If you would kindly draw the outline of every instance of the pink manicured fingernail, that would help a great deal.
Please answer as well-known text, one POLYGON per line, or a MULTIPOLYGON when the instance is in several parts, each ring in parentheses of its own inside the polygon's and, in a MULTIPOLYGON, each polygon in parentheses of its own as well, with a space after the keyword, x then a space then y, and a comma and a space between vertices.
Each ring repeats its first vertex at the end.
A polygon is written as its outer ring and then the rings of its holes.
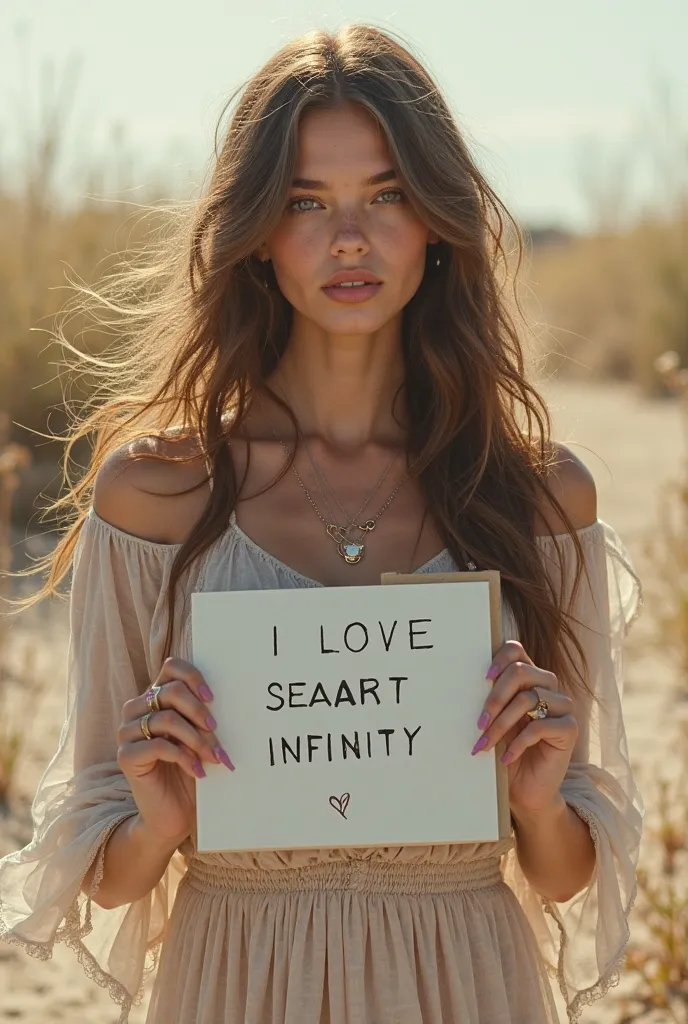
POLYGON ((488 737, 485 733, 477 742, 470 754, 474 755, 483 750, 489 741, 488 737))
POLYGON ((493 663, 488 669, 486 675, 486 679, 490 680, 494 680, 498 674, 499 669, 497 664, 493 663))
POLYGON ((507 750, 500 758, 501 763, 505 765, 510 763, 514 760, 516 755, 511 751, 507 750))
POLYGON ((217 723, 213 716, 209 715, 206 719, 206 724, 208 729, 212 731, 217 728, 217 723))
POLYGON ((229 770, 234 771, 235 767, 231 761, 228 755, 222 747, 218 746, 214 748, 214 752, 217 757, 229 770))
POLYGON ((488 712, 484 711, 481 715, 477 723, 477 727, 482 731, 486 729, 490 721, 491 717, 488 712))
POLYGON ((212 692, 205 682, 199 685, 199 693, 203 700, 208 701, 213 701, 213 696, 212 692))
POLYGON ((192 769, 198 778, 202 778, 206 777, 206 773, 200 761, 197 760, 192 763, 192 769))

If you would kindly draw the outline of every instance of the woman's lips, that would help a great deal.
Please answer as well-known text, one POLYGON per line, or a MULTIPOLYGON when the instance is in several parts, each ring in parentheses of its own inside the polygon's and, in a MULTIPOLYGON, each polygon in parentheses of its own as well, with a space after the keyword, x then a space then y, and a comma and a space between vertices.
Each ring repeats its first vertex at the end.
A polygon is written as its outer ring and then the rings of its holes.
POLYGON ((354 283, 344 283, 337 285, 326 286, 322 289, 325 294, 334 301, 346 303, 354 303, 367 301, 377 295, 382 286, 382 282, 374 283, 364 283, 358 284, 354 283))

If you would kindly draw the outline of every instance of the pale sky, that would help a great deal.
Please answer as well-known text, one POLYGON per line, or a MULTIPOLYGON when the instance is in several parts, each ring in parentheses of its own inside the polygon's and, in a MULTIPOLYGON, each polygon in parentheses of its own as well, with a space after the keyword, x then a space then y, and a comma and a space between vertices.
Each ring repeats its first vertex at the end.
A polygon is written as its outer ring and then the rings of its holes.
POLYGON ((667 88, 688 167, 688 3, 684 0, 523 0, 379 0, 372 2, 329 0, 116 0, 0 0, 0 172, 12 180, 23 126, 36 121, 41 74, 50 61, 54 76, 47 93, 54 99, 72 69, 75 97, 65 130, 58 175, 59 190, 71 196, 89 191, 83 179, 84 160, 107 164, 111 173, 97 193, 106 196, 118 178, 111 143, 113 125, 122 124, 136 185, 150 181, 156 167, 186 196, 202 177, 212 153, 214 125, 227 98, 276 48, 305 30, 362 21, 401 32, 439 80, 478 161, 493 186, 519 219, 532 225, 554 222, 578 229, 590 226, 592 214, 587 178, 622 196, 614 182, 629 192, 632 208, 667 191, 651 153, 664 159, 678 143, 662 139, 657 86, 667 88), (619 180, 617 165, 627 168, 619 180))

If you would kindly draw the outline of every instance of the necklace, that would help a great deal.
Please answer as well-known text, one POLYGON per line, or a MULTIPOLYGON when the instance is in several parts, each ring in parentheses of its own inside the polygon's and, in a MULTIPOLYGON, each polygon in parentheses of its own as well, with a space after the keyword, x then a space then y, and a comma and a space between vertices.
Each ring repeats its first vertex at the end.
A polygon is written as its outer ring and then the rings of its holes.
MULTIPOLYGON (((344 508, 322 471, 316 464, 297 420, 297 431, 313 469, 317 486, 325 508, 330 518, 330 523, 323 516, 292 462, 292 469, 298 482, 316 513, 325 526, 328 534, 337 546, 337 550, 348 564, 356 564, 361 560, 365 552, 364 536, 375 528, 376 522, 391 502, 402 485, 408 477, 408 473, 404 474, 385 503, 378 511, 376 516, 360 525, 355 522, 363 513, 389 473, 395 457, 393 455, 374 487, 352 518, 344 508), (346 526, 339 526, 322 488, 321 478, 345 517, 346 526), (360 534, 357 540, 352 539, 350 533, 354 528, 360 534)), ((289 399, 283 388, 278 384, 278 389, 289 404, 289 399)), ((282 446, 287 454, 291 457, 290 449, 280 440, 282 446)), ((275 439, 279 440, 273 426, 272 432, 275 439)))
POLYGON ((340 552, 347 561, 360 560, 365 550, 365 543, 362 539, 364 535, 374 529, 376 521, 390 502, 407 478, 408 474, 403 476, 385 504, 374 519, 368 519, 361 525, 355 522, 367 507, 387 476, 395 459, 393 455, 375 486, 353 517, 346 510, 322 471, 315 461, 302 434, 300 436, 314 472, 319 492, 331 520, 335 517, 323 490, 321 479, 326 486, 348 523, 344 528, 332 523, 328 525, 328 533, 337 544, 340 552), (351 539, 350 532, 353 528, 359 532, 357 543, 351 539))
POLYGON ((340 501, 327 479, 324 473, 316 463, 301 432, 301 438, 303 445, 313 469, 320 494, 331 518, 335 518, 323 491, 321 481, 322 480, 347 520, 347 528, 355 527, 361 532, 365 532, 369 521, 362 526, 356 524, 356 520, 365 510, 387 476, 395 459, 393 455, 373 489, 355 515, 351 517, 340 501))
MULTIPOLYGON (((320 474, 327 485, 335 500, 348 519, 348 525, 342 528, 333 522, 327 523, 292 462, 291 467, 295 477, 317 515, 325 527, 328 535, 336 542, 339 553, 348 564, 355 564, 360 562, 365 552, 365 542, 360 538, 357 544, 349 538, 349 530, 354 527, 364 534, 373 530, 377 521, 396 495, 396 494, 408 477, 408 473, 404 474, 386 501, 371 520, 366 521, 362 526, 355 524, 355 520, 365 509, 389 472, 393 458, 387 466, 375 487, 356 514, 351 520, 322 472, 316 465, 301 434, 303 442, 316 475, 320 474)), ((469 571, 477 571, 478 567, 465 550, 461 549, 463 560, 469 571)), ((333 521, 334 517, 318 480, 318 486, 326 508, 333 521)), ((277 438, 276 431, 272 428, 273 435, 283 447, 287 455, 291 457, 291 451, 285 443, 277 438)))
MULTIPOLYGON (((369 520, 362 526, 356 524, 356 521, 366 509, 386 478, 396 458, 393 454, 375 486, 356 513, 352 518, 342 505, 324 473, 316 463, 312 455, 298 421, 296 425, 298 434, 313 469, 319 493, 332 522, 331 526, 335 529, 335 516, 328 502, 322 487, 321 480, 323 481, 346 519, 346 527, 336 529, 343 535, 353 528, 357 529, 361 533, 369 532, 374 526, 374 522, 369 520)), ((283 388, 278 383, 277 387, 288 404, 289 398, 283 388)), ((278 439, 274 427, 272 431, 274 438, 278 439)), ((332 537, 338 542, 344 537, 332 537)), ((280 442, 287 452, 291 454, 286 446, 280 442)))
MULTIPOLYGON (((353 519, 349 519, 348 513, 344 512, 349 522, 343 527, 337 524, 321 489, 323 500, 333 522, 327 522, 295 467, 293 463, 291 467, 296 479, 314 510, 326 529, 328 536, 334 541, 341 556, 348 564, 357 564, 363 557, 366 545, 362 537, 374 529, 377 521, 389 505, 409 474, 404 474, 386 501, 373 518, 360 525, 355 524, 355 520, 365 509, 387 474, 391 466, 387 466, 380 479, 353 519), (357 529, 361 535, 356 542, 349 535, 352 528, 357 529)), ((290 457, 291 451, 284 442, 279 442, 290 457)), ((335 495, 338 504, 342 507, 335 495)))
MULTIPOLYGON (((391 459, 375 487, 352 520, 342 505, 323 472, 316 464, 309 450, 304 435, 300 432, 301 439, 316 476, 319 491, 330 517, 334 519, 331 509, 324 494, 319 478, 323 480, 335 501, 348 520, 347 530, 354 527, 362 533, 374 529, 375 521, 369 520, 363 526, 357 525, 355 521, 368 505, 386 477, 394 461, 394 455, 391 459)), ((477 571, 477 566, 464 549, 461 549, 462 558, 469 571, 477 571)), ((408 477, 408 473, 405 473, 385 505, 378 511, 377 519, 385 508, 391 501, 398 490, 408 477)), ((335 528, 341 533, 341 528, 335 528)), ((348 544, 348 538, 344 538, 348 544)), ((360 548, 364 550, 364 544, 360 548)))

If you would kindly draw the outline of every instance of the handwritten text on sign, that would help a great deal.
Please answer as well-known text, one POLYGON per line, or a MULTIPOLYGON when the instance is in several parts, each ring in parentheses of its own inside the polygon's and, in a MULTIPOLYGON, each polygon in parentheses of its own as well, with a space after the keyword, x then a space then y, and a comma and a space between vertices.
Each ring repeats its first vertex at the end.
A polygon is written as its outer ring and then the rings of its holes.
POLYGON ((477 734, 476 722, 489 684, 484 679, 491 655, 488 583, 427 584, 422 587, 351 587, 194 594, 192 598, 193 659, 215 693, 212 709, 218 723, 217 733, 237 768, 232 774, 223 766, 208 766, 208 777, 197 784, 199 850, 278 849, 478 841, 498 838, 494 755, 470 756, 477 734))
MULTIPOLYGON (((268 736, 270 766, 274 766, 280 762, 286 764, 289 758, 301 764, 302 758, 310 763, 325 756, 330 763, 336 756, 342 759, 392 755, 392 742, 409 756, 413 755, 414 741, 423 726, 419 725, 411 730, 405 725, 401 736, 396 728, 356 729, 353 733, 297 734, 296 739, 268 736)), ((408 676, 394 675, 386 678, 360 677, 329 684, 319 681, 312 685, 302 681, 272 682, 267 686, 269 699, 265 710, 279 712, 286 709, 309 708, 325 705, 330 708, 351 707, 380 706, 385 702, 402 703, 402 685, 410 681, 408 676)), ((338 647, 329 645, 334 642, 325 636, 325 626, 319 625, 320 655, 339 655, 344 650, 355 655, 367 651, 371 641, 370 632, 365 623, 355 621, 346 625, 338 647)), ((428 638, 428 630, 422 625, 431 623, 431 619, 411 620, 407 622, 408 650, 431 650, 435 645, 431 642, 421 643, 421 637, 428 638)), ((382 621, 377 621, 380 637, 373 636, 373 643, 382 641, 385 652, 389 653, 399 622, 395 620, 386 626, 382 621)), ((273 625, 273 656, 279 656, 278 627, 273 625)))

